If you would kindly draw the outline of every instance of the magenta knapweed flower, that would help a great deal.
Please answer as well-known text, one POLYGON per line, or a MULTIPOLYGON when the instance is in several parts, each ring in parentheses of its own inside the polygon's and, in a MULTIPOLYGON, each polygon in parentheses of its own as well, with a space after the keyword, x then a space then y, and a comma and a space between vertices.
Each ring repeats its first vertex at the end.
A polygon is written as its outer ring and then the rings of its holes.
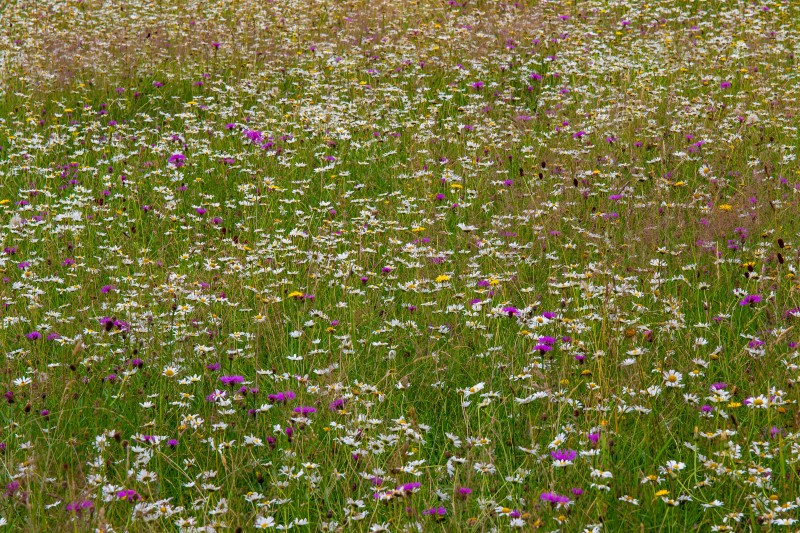
POLYGON ((402 485, 398 487, 397 488, 398 491, 407 492, 414 492, 418 490, 421 486, 421 483, 417 482, 410 482, 412 483, 407 483, 402 485))
POLYGON ((88 500, 83 500, 85 501, 73 502, 66 505, 66 511, 69 512, 80 513, 78 512, 90 510, 94 508, 93 502, 88 500))
POLYGON ((295 407, 294 412, 302 415, 311 414, 316 412, 316 409, 314 407, 306 406, 297 406, 299 407, 295 407))
POLYGON ((186 158, 185 154, 179 153, 173 153, 169 158, 167 162, 177 168, 184 166, 186 158))
POLYGON ((554 460, 559 461, 571 461, 575 459, 578 453, 574 450, 555 450, 551 452, 551 456, 554 460))
POLYGON ((221 376, 219 379, 223 384, 228 385, 243 383, 245 377, 237 375, 231 375, 229 376, 221 376))
POLYGON ((757 294, 753 295, 749 295, 747 296, 739 302, 739 306, 744 306, 753 305, 762 302, 762 297, 757 294))
POLYGON ((281 392, 273 394, 267 396, 268 400, 279 403, 287 401, 295 398, 296 396, 294 392, 290 390, 290 391, 281 392))
POLYGON ((571 501, 569 497, 552 492, 544 492, 539 496, 542 501, 550 502, 552 504, 559 506, 567 504, 571 501))
POLYGON ((135 490, 131 489, 123 489, 125 490, 118 491, 116 495, 119 500, 125 500, 133 502, 142 500, 142 497, 135 490))
POLYGON ((30 340, 36 340, 41 339, 42 335, 37 331, 33 331, 25 335, 30 340))

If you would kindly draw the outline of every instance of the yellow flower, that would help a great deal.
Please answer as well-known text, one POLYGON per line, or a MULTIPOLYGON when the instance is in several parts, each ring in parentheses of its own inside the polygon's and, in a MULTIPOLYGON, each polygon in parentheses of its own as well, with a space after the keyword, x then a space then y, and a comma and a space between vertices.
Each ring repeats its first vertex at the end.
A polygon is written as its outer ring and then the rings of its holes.
POLYGON ((437 277, 435 281, 438 283, 440 283, 448 281, 451 279, 449 275, 441 275, 437 277))
POLYGON ((728 204, 721 204, 719 207, 719 209, 724 211, 728 211, 732 210, 732 205, 728 204))
POLYGON ((664 489, 657 491, 655 494, 656 497, 665 496, 669 494, 669 491, 665 489, 664 489))
POLYGON ((303 293, 298 291, 294 291, 288 294, 289 299, 290 298, 301 298, 303 295, 303 293))

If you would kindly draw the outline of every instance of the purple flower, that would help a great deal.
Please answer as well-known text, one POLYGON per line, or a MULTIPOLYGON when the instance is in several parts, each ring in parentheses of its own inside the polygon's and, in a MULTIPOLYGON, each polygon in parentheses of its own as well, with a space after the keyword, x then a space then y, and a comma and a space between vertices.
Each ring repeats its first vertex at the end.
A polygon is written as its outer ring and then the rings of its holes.
POLYGON ((554 492, 544 492, 540 495, 540 499, 555 505, 561 505, 568 504, 571 500, 566 496, 560 495, 554 492))
POLYGON ((726 89, 731 87, 732 86, 731 82, 727 81, 724 81, 720 83, 720 88, 722 89, 726 89))
POLYGON ((37 331, 33 331, 29 333, 25 336, 30 340, 36 340, 41 339, 42 335, 37 331))
POLYGON ((186 159, 186 156, 181 153, 175 153, 168 158, 168 163, 178 168, 183 166, 186 159))
POLYGON ((223 384, 228 385, 236 384, 244 382, 244 377, 237 375, 232 375, 230 376, 221 376, 219 379, 223 384))
POLYGON ((124 490, 118 491, 116 495, 119 500, 126 500, 132 502, 140 501, 142 498, 135 490, 131 489, 124 490))
POLYGON ((281 403, 295 398, 296 396, 293 391, 284 391, 286 392, 281 392, 274 394, 268 395, 268 400, 275 402, 281 403))
POLYGON ((173 438, 168 440, 167 443, 168 446, 173 449, 177 447, 179 443, 179 441, 178 440, 173 438))
POLYGON ((503 307, 501 311, 509 316, 519 315, 519 311, 518 309, 514 307, 509 306, 507 307, 503 307))
POLYGON ((13 481, 7 485, 6 488, 6 495, 9 496, 13 495, 20 487, 20 483, 17 481, 13 481))
POLYGON ((554 460, 559 461, 571 461, 575 459, 578 453, 574 450, 555 450, 551 452, 551 456, 554 460))
POLYGON ((113 285, 106 285, 102 287, 101 288, 101 293, 106 294, 110 292, 115 290, 117 288, 113 285))
POLYGON ((397 487, 397 491, 408 492, 414 492, 421 487, 421 483, 417 482, 413 482, 411 483, 407 483, 397 487))
POLYGON ((316 412, 316 409, 314 407, 306 406, 299 406, 294 409, 294 412, 302 415, 311 414, 316 412))
POLYGON ((253 130, 246 129, 243 132, 246 138, 252 142, 257 143, 261 142, 263 136, 262 132, 253 130))
POLYGON ((66 511, 70 512, 79 513, 80 511, 89 510, 93 509, 94 505, 92 501, 86 500, 85 501, 75 502, 70 503, 66 507, 66 511))
POLYGON ((445 516, 446 514, 446 509, 443 507, 432 507, 434 508, 427 509, 423 511, 423 515, 441 516, 445 516))
POLYGON ((761 302, 763 298, 759 295, 756 294, 752 295, 747 296, 739 302, 739 306, 744 306, 753 305, 761 302))
POLYGON ((344 405, 345 403, 345 399, 343 398, 338 398, 329 404, 329 410, 332 411, 337 411, 341 409, 344 405))

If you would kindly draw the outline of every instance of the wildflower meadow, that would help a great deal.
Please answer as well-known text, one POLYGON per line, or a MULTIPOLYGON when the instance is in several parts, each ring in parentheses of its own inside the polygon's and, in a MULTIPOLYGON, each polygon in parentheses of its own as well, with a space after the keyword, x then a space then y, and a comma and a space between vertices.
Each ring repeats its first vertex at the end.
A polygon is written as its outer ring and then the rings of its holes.
POLYGON ((568 0, 5 0, 0 13, 0 531, 50 532, 249 531, 413 532, 796 531, 800 526, 800 171, 800 1, 568 0))

